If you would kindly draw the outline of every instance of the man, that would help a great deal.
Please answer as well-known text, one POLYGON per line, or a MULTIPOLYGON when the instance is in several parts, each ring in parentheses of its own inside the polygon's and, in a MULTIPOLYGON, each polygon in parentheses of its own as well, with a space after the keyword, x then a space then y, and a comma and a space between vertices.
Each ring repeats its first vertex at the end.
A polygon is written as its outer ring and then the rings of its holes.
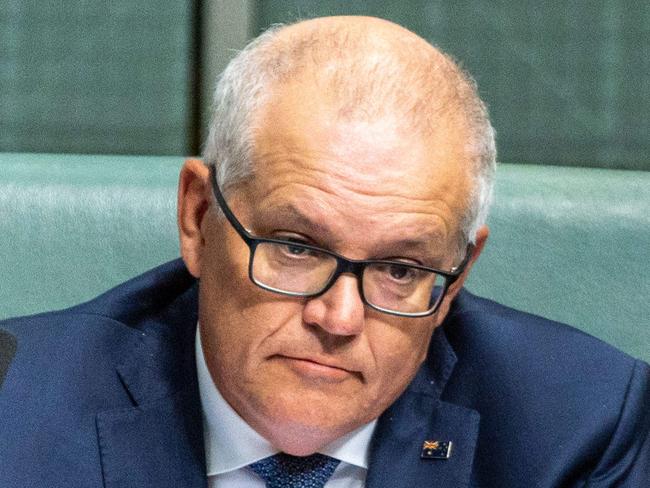
POLYGON ((486 221, 495 162, 493 131, 471 80, 447 57, 404 28, 377 19, 342 17, 307 21, 264 33, 229 64, 217 87, 214 118, 203 162, 189 159, 179 177, 178 220, 183 261, 165 265, 71 310, 8 321, 1 326, 17 337, 18 347, 0 398, 0 486, 161 486, 496 487, 650 486, 650 367, 573 329, 471 296, 461 288, 488 237, 486 221))

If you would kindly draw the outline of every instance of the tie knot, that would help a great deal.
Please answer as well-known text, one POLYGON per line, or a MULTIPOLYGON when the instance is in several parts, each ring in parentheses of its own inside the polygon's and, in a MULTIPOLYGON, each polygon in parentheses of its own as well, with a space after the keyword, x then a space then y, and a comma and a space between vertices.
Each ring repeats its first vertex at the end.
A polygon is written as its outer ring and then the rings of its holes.
POLYGON ((254 463, 249 466, 256 474, 265 481, 267 488, 322 488, 333 473, 340 461, 336 459, 318 453, 303 457, 293 456, 284 453, 280 453, 254 463))

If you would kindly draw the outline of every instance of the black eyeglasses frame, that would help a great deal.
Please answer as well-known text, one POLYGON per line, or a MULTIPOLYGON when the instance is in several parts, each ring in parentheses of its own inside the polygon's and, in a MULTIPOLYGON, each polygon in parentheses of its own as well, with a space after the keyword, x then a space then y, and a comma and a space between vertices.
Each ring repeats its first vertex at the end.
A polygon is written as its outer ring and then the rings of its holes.
POLYGON ((334 284, 340 275, 345 273, 354 275, 357 279, 359 294, 364 304, 375 310, 392 315, 415 318, 429 316, 436 312, 444 298, 449 288, 459 278, 470 259, 474 246, 470 243, 467 247, 465 256, 461 263, 449 271, 445 271, 417 264, 386 260, 353 260, 331 251, 312 245, 280 239, 260 237, 252 235, 238 220, 228 205, 218 185, 215 167, 212 163, 209 167, 213 194, 226 218, 249 248, 249 259, 248 274, 251 281, 260 288, 283 295, 304 298, 311 298, 319 296, 327 292, 334 284), (298 293, 277 289, 256 280, 253 274, 253 264, 256 247, 261 243, 272 243, 290 246, 318 252, 333 257, 337 263, 335 271, 321 290, 311 293, 298 293), (363 289, 363 273, 366 266, 371 264, 380 264, 410 267, 438 274, 444 278, 442 291, 428 311, 411 313, 385 309, 367 301, 363 289))

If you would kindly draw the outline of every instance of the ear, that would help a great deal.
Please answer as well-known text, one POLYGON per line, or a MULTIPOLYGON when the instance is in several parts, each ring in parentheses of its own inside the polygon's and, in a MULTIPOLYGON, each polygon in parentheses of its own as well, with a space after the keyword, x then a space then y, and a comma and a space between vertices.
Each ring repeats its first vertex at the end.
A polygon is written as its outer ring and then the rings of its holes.
POLYGON ((449 287, 441 305, 436 314, 435 318, 436 326, 440 325, 446 316, 453 300, 459 292, 468 276, 473 265, 480 255, 485 245, 489 235, 489 229, 485 224, 478 229, 476 234, 474 246, 472 250, 472 254, 465 268, 453 284, 449 287))
POLYGON ((205 243, 202 222, 211 201, 209 171, 208 167, 199 159, 187 159, 181 169, 178 188, 177 213, 181 255, 189 272, 196 278, 200 278, 201 260, 204 253, 205 243))

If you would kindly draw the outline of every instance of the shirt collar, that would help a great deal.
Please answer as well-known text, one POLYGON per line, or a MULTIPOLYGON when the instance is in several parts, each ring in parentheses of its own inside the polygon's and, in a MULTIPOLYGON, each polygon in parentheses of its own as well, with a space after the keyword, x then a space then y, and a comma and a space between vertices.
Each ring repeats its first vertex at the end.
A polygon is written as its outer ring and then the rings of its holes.
MULTIPOLYGON (((203 422, 207 475, 211 476, 233 471, 280 452, 245 422, 225 400, 216 387, 208 370, 200 340, 199 325, 196 332, 195 350, 200 397, 203 415, 203 422)), ((352 465, 367 469, 369 462, 369 450, 370 442, 377 420, 373 420, 324 447, 320 452, 352 465)))

